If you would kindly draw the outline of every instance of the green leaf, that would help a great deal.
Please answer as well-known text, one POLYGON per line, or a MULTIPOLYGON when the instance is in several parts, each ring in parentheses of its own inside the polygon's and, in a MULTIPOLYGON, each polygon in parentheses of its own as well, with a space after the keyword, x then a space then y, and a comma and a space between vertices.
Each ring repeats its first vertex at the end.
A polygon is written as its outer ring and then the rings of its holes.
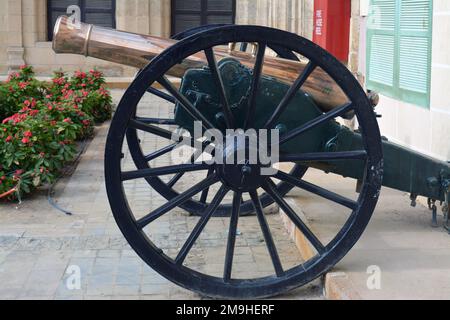
POLYGON ((33 181, 33 185, 34 187, 38 187, 40 185, 41 181, 41 177, 38 175, 34 177, 33 181))

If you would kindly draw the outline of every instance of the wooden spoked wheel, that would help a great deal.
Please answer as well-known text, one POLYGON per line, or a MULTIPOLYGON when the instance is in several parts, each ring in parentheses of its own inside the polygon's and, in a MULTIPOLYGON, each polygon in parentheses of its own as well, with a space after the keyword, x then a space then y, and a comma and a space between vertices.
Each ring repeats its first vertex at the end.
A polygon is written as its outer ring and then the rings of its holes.
MULTIPOLYGON (((108 137, 105 162, 105 171, 107 191, 114 216, 122 232, 132 247, 147 264, 167 279, 185 288, 211 297, 234 298, 252 298, 273 296, 303 285, 322 275, 342 259, 360 237, 370 219, 376 205, 381 185, 382 160, 381 139, 376 119, 367 97, 357 81, 346 68, 327 52, 311 42, 294 34, 264 27, 246 26, 225 26, 199 33, 179 42, 154 59, 139 75, 126 92, 115 114, 108 137), (303 85, 315 68, 320 68, 336 82, 348 98, 348 102, 282 135, 279 144, 286 143, 323 124, 350 111, 354 111, 360 126, 363 148, 352 152, 328 152, 285 155, 279 160, 291 163, 326 160, 355 160, 364 163, 365 173, 358 198, 353 200, 301 179, 293 174, 280 171, 272 176, 261 175, 261 165, 189 163, 146 168, 137 166, 136 171, 123 169, 123 150, 127 132, 131 129, 153 134, 170 139, 172 135, 170 131, 142 122, 138 116, 138 104, 150 85, 159 82, 179 104, 184 109, 196 119, 210 127, 209 122, 170 82, 165 76, 176 63, 194 54, 203 52, 208 58, 210 71, 217 80, 220 76, 213 52, 214 47, 234 42, 259 43, 253 74, 252 91, 250 96, 245 128, 255 128, 251 116, 259 109, 255 98, 264 63, 264 53, 267 47, 278 46, 290 52, 295 52, 310 60, 309 64, 288 91, 283 101, 288 101, 303 85), (348 218, 330 242, 325 243, 314 233, 285 199, 285 195, 278 191, 274 181, 281 181, 314 194, 343 207, 349 211, 348 218), (271 276, 241 278, 233 269, 242 198, 244 194, 248 196, 254 209, 273 269, 271 276), (227 195, 232 195, 231 212, 229 220, 222 276, 214 276, 185 264, 199 238, 227 195), (212 186, 216 187, 213 199, 204 207, 197 222, 178 248, 172 248, 177 252, 173 256, 153 242, 150 227, 160 219, 212 186), (283 265, 282 258, 277 250, 277 240, 273 236, 266 217, 263 212, 260 193, 262 189, 273 202, 278 204, 298 230, 303 234, 315 252, 311 258, 287 269, 283 265), (154 210, 139 216, 131 209, 133 199, 125 192, 124 183, 140 179, 153 180, 152 186, 157 185, 160 177, 184 172, 197 173, 206 177, 189 186, 187 190, 173 194, 154 210)), ((281 101, 268 116, 264 127, 271 128, 284 110, 285 104, 281 101)), ((228 114, 227 125, 235 129, 231 108, 224 102, 224 114, 228 114)), ((225 90, 218 80, 218 91, 225 97, 225 90)), ((231 157, 236 150, 231 147, 227 151, 231 157)))

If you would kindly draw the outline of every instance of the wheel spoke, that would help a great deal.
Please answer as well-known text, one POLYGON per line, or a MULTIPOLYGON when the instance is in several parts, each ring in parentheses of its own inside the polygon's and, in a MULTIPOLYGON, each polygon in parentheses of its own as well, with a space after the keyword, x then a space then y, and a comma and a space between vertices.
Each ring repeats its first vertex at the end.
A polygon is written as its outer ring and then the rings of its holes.
POLYGON ((174 143, 163 148, 150 154, 145 156, 145 160, 148 162, 149 162, 166 154, 174 150, 178 145, 178 143, 174 143))
POLYGON ((183 141, 184 146, 189 142, 191 147, 196 147, 196 141, 192 137, 184 136, 180 136, 168 130, 142 122, 137 120, 131 119, 129 122, 129 126, 131 129, 135 129, 159 136, 166 139, 179 142, 183 141), (173 138, 178 138, 177 140, 173 138))
POLYGON ((176 123, 174 119, 153 118, 140 117, 136 117, 136 121, 141 122, 145 124, 149 124, 166 125, 176 125, 176 123))
POLYGON ((168 175, 183 172, 188 172, 206 170, 210 169, 210 165, 202 163, 201 164, 197 164, 185 164, 169 166, 157 168, 153 168, 138 170, 134 171, 122 172, 122 181, 135 180, 135 179, 146 178, 168 175))
POLYGON ((314 234, 308 227, 298 216, 292 208, 287 204, 283 198, 278 192, 273 182, 269 180, 263 187, 265 191, 269 194, 285 213, 296 226, 305 236, 311 244, 312 244, 319 254, 325 253, 325 248, 318 238, 314 234))
POLYGON ((142 218, 137 221, 138 227, 142 229, 152 222, 171 210, 180 205, 184 203, 195 195, 219 181, 216 175, 210 177, 197 184, 188 190, 182 193, 171 200, 164 205, 142 218))
POLYGON ((253 191, 249 193, 256 211, 258 220, 270 255, 275 270, 278 277, 282 276, 284 273, 280 259, 274 242, 267 221, 263 212, 262 206, 260 200, 256 191, 253 191))
POLYGON ((173 176, 170 180, 167 184, 167 185, 169 188, 173 188, 180 179, 184 176, 185 172, 179 172, 181 173, 177 173, 174 177, 173 176))
POLYGON ((175 104, 176 102, 175 98, 166 93, 159 90, 155 88, 151 87, 149 87, 146 91, 157 96, 165 100, 175 104))
POLYGON ((235 127, 235 123, 233 114, 232 114, 231 110, 227 96, 222 78, 219 72, 217 63, 212 47, 204 50, 208 63, 211 72, 215 83, 219 90, 220 98, 227 126, 230 129, 235 127))
POLYGON ((280 145, 287 142, 292 139, 303 133, 316 127, 317 126, 337 117, 343 115, 352 109, 353 107, 352 103, 349 103, 337 108, 336 108, 331 111, 324 114, 308 122, 300 127, 289 132, 280 138, 280 145))
MULTIPOLYGON (((208 188, 204 190, 201 195, 200 200, 201 203, 206 203, 209 191, 209 188, 208 188)), ((212 166, 208 171, 207 177, 212 176, 210 175, 214 174, 214 169, 212 166)))
POLYGON ((158 81, 169 93, 173 95, 175 99, 179 102, 181 107, 192 117, 193 117, 195 121, 199 121, 202 122, 202 126, 206 129, 213 129, 214 127, 209 120, 204 117, 202 113, 197 110, 187 98, 177 90, 169 80, 165 77, 161 77, 158 81))
POLYGON ((236 238, 238 222, 239 218, 242 194, 235 191, 233 199, 232 213, 231 213, 229 229, 227 246, 225 258, 224 273, 224 281, 227 282, 231 279, 232 268, 236 238))
MULTIPOLYGON (((195 151, 191 157, 189 162, 185 163, 188 164, 190 164, 195 162, 204 152, 205 151, 203 151, 205 147, 211 144, 211 142, 209 141, 204 141, 202 145, 202 149, 198 150, 195 151)), ((178 172, 167 184, 167 185, 169 188, 173 188, 178 181, 183 177, 186 172, 178 172)), ((209 170, 212 169, 210 166, 209 170)))
POLYGON ((149 133, 156 135, 169 140, 172 140, 173 136, 173 134, 171 131, 164 129, 148 124, 132 119, 129 122, 129 127, 135 129, 149 133))
POLYGON ((253 71, 253 78, 251 87, 250 92, 251 96, 249 98, 249 105, 244 125, 244 129, 254 126, 254 118, 255 120, 254 114, 256 110, 256 103, 257 95, 259 87, 262 70, 264 62, 266 47, 266 43, 259 43, 258 52, 256 58, 255 65, 253 71))
POLYGON ((176 258, 175 263, 179 265, 182 265, 185 259, 203 230, 210 219, 228 192, 230 190, 226 187, 222 186, 216 195, 211 203, 203 214, 199 221, 181 249, 176 258))
POLYGON ((264 128, 268 129, 273 127, 286 108, 292 100, 296 95, 298 91, 303 85, 314 71, 316 66, 311 60, 305 68, 300 76, 296 80, 290 88, 279 104, 274 113, 268 121, 264 127, 264 128))
POLYGON ((287 174, 283 172, 278 172, 274 177, 277 179, 281 180, 296 186, 302 189, 332 201, 342 205, 353 210, 357 208, 358 204, 357 202, 325 189, 308 182, 302 180, 287 174))
POLYGON ((356 150, 358 151, 336 152, 324 152, 296 154, 280 155, 280 162, 303 162, 322 161, 345 160, 367 160, 367 152, 364 150, 356 150))

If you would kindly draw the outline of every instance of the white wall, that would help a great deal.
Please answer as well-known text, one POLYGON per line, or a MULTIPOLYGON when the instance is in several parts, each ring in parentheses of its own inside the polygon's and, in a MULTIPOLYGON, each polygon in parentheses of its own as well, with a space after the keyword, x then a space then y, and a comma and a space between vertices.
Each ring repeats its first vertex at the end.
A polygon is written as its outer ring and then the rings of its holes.
POLYGON ((381 132, 393 141, 442 160, 450 161, 450 0, 434 0, 433 9, 433 29, 431 95, 431 107, 428 109, 398 101, 382 96, 376 111, 384 116, 379 121, 381 132))

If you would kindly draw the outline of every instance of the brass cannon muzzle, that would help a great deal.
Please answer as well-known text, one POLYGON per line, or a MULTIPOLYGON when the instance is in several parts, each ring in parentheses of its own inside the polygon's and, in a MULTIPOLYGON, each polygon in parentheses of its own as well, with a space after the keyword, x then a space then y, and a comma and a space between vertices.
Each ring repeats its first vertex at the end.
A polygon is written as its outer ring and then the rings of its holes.
POLYGON ((54 30, 53 43, 53 49, 57 53, 77 54, 97 58, 104 60, 138 68, 140 69, 146 66, 150 60, 175 43, 173 40, 147 36, 115 30, 83 23, 74 23, 69 17, 62 16, 57 19, 54 30))
POLYGON ((56 53, 60 53, 77 54, 87 56, 88 50, 88 45, 90 37, 90 34, 93 28, 93 25, 82 24, 82 23, 77 24, 72 21, 66 16, 62 16, 57 19, 54 29, 53 34, 53 49, 56 53))
MULTIPOLYGON (((174 40, 137 34, 81 23, 75 23, 69 18, 65 16, 60 16, 55 25, 53 41, 53 48, 56 53, 63 53, 84 55, 141 69, 145 67, 149 61, 177 42, 174 40)), ((330 76, 319 68, 315 69, 301 89, 308 93, 324 111, 328 111, 347 102, 347 98, 340 88, 330 76)), ((292 84, 306 67, 306 63, 278 58, 270 56, 266 56, 262 74, 276 78, 285 83, 292 84)), ((195 68, 200 68, 208 65, 206 56, 202 53, 198 53, 187 58, 168 72, 169 75, 182 78, 188 69, 195 68)), ((253 68, 255 61, 255 56, 249 53, 229 50, 225 48, 217 47, 213 49, 217 60, 228 57, 232 57, 249 68, 253 68)), ((372 93, 369 98, 373 105, 377 105, 378 95, 372 93)))

